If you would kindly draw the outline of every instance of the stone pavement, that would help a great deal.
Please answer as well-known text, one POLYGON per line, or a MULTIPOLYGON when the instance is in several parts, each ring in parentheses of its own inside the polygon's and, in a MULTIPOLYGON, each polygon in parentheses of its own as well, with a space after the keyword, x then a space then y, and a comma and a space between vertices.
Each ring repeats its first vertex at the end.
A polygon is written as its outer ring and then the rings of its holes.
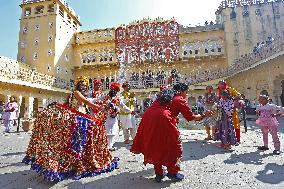
MULTIPOLYGON (((202 140, 206 137, 204 130, 181 130, 184 151, 183 152, 182 172, 186 177, 183 182, 173 183, 166 179, 161 183, 155 183, 153 168, 151 165, 143 166, 143 159, 141 155, 134 156, 129 151, 130 146, 122 144, 122 136, 119 137, 119 141, 116 145, 119 149, 114 152, 114 156, 120 157, 120 168, 110 173, 90 178, 86 178, 76 181, 71 179, 56 183, 44 181, 42 177, 37 175, 30 167, 21 163, 21 161, 25 154, 25 150, 28 144, 30 133, 21 132, 19 133, 3 133, 4 128, 1 125, 0 132, 0 189, 8 189, 13 188, 17 189, 34 188, 38 189, 45 188, 66 188, 73 189, 80 188, 101 189, 106 188, 121 189, 125 188, 132 189, 186 188, 213 189, 217 188, 221 189, 230 188, 284 188, 284 153, 279 156, 272 155, 273 145, 270 136, 270 150, 265 152, 258 151, 257 146, 262 145, 262 136, 260 131, 253 121, 249 121, 248 133, 242 133, 242 143, 238 146, 233 147, 233 151, 227 151, 216 147, 217 142, 212 142, 206 143, 202 140)), ((282 150, 284 141, 284 118, 280 118, 280 137, 282 150)))

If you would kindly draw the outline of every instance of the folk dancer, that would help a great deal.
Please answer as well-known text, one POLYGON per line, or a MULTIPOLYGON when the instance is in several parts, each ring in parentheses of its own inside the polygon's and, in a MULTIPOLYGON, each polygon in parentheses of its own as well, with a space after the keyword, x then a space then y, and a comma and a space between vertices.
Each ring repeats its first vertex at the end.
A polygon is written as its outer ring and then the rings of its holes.
POLYGON ((31 168, 48 180, 53 181, 60 181, 66 178, 72 177, 75 179, 79 179, 83 177, 94 176, 114 170, 118 165, 118 158, 113 158, 108 148, 108 143, 107 136, 102 119, 98 117, 94 117, 87 114, 89 106, 99 111, 106 109, 104 106, 99 106, 88 101, 87 98, 89 83, 89 78, 82 76, 75 79, 75 89, 69 96, 65 104, 53 104, 38 112, 34 123, 34 127, 27 151, 23 162, 27 164, 31 163, 31 168))
POLYGON ((208 116, 213 112, 207 112, 201 115, 195 115, 191 110, 186 100, 186 96, 188 89, 188 85, 182 83, 174 86, 173 89, 166 89, 161 92, 157 99, 146 111, 143 115, 141 122, 138 128, 137 134, 134 140, 131 148, 131 152, 138 154, 142 153, 144 156, 144 164, 153 164, 156 176, 155 178, 156 182, 161 182, 165 174, 163 172, 162 166, 166 166, 168 171, 167 176, 173 181, 182 181, 185 176, 179 173, 180 169, 180 163, 182 155, 182 145, 180 137, 180 133, 177 126, 177 118, 180 112, 184 116, 187 121, 193 121, 191 120, 199 121, 208 116))
POLYGON ((130 136, 131 134, 132 139, 134 139, 136 134, 136 124, 135 119, 134 104, 135 102, 134 93, 130 93, 130 87, 129 83, 125 82, 126 83, 123 83, 122 87, 124 90, 122 93, 122 100, 125 105, 131 110, 131 113, 127 112, 126 112, 121 109, 119 114, 120 116, 120 122, 122 126, 123 129, 124 141, 125 144, 129 144, 129 138, 130 136), (130 134, 129 136, 129 132, 130 134))

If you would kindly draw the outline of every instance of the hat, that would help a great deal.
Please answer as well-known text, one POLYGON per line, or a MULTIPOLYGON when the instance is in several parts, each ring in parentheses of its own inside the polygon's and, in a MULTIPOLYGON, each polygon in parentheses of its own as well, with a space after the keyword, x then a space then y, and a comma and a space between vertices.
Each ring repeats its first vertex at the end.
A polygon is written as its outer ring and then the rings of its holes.
POLYGON ((93 84, 94 82, 94 85, 101 85, 102 84, 101 80, 94 80, 93 84))
POLYGON ((78 83, 82 82, 84 85, 89 86, 89 81, 88 77, 84 76, 80 76, 76 78, 75 82, 74 83, 76 87, 78 83))
POLYGON ((167 89, 167 86, 163 85, 160 86, 160 91, 165 91, 163 90, 167 89))
POLYGON ((119 92, 120 90, 120 83, 112 82, 110 86, 110 90, 115 90, 113 91, 119 92))
POLYGON ((122 88, 128 87, 129 85, 129 83, 128 82, 124 82, 122 85, 122 88))

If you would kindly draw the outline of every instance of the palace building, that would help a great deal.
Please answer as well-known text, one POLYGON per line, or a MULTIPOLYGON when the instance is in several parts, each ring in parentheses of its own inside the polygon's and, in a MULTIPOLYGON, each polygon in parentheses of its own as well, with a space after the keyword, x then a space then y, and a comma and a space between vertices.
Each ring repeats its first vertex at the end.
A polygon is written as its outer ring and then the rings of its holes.
POLYGON ((80 31, 81 22, 79 17, 65 0, 23 0, 20 6, 22 10, 20 21, 17 61, 0 56, 0 79, 1 99, 6 101, 9 95, 16 95, 21 105, 21 109, 30 112, 37 111, 38 107, 42 107, 53 101, 62 102, 70 92, 74 78, 81 75, 89 76, 90 80, 101 79, 106 91, 112 81, 128 81, 141 100, 157 92, 161 84, 170 84, 181 81, 189 83, 192 97, 196 97, 204 92, 206 85, 210 84, 215 86, 220 79, 225 79, 249 99, 256 99, 261 90, 267 90, 275 102, 283 106, 284 90, 284 74, 284 42, 284 0, 224 0, 216 12, 216 21, 205 22, 203 26, 189 27, 180 25, 175 19, 165 20, 158 18, 154 20, 144 19, 127 24, 103 29, 95 29, 88 31, 80 31))

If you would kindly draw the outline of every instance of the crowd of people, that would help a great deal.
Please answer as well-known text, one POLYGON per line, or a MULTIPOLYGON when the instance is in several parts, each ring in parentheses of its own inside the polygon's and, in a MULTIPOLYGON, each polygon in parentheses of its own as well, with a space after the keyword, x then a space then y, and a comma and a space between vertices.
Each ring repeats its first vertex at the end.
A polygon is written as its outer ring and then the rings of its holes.
POLYGON ((169 72, 167 72, 163 70, 156 72, 156 73, 148 69, 145 72, 139 73, 134 72, 131 74, 129 82, 132 88, 157 88, 162 85, 172 84, 173 80, 178 82, 181 78, 179 73, 178 73, 176 69, 174 69, 169 72))
POLYGON ((252 66, 259 61, 264 59, 279 51, 281 47, 281 40, 275 40, 271 38, 267 38, 269 39, 265 42, 259 43, 250 54, 241 55, 241 57, 228 67, 220 68, 211 70, 207 70, 190 75, 186 78, 185 77, 185 82, 189 84, 194 84, 217 79, 230 76, 235 74, 252 66))
POLYGON ((145 72, 139 73, 134 72, 130 74, 129 82, 133 88, 138 88, 136 89, 145 88, 157 88, 161 85, 165 85, 173 83, 183 82, 190 85, 218 79, 230 76, 235 74, 252 66, 259 61, 264 59, 272 55, 273 53, 278 52, 281 45, 280 40, 275 40, 272 38, 268 38, 267 41, 257 44, 254 49, 250 54, 240 55, 242 56, 238 59, 231 65, 227 67, 220 68, 201 71, 191 74, 187 75, 183 75, 179 73, 175 69, 169 72, 163 71, 154 72, 150 70, 146 70, 145 72))
MULTIPOLYGON (((130 151, 135 154, 144 154, 144 164, 153 164, 157 182, 161 182, 165 176, 175 182, 184 180, 184 176, 179 172, 182 153, 182 144, 178 127, 179 113, 188 121, 200 121, 204 124, 207 134, 206 141, 212 140, 219 141, 218 146, 226 150, 231 150, 232 146, 237 145, 241 143, 240 121, 237 110, 243 107, 244 103, 239 92, 230 86, 223 80, 219 82, 216 94, 212 86, 207 86, 204 96, 204 111, 195 114, 191 109, 186 99, 189 86, 183 82, 169 86, 161 86, 153 102, 143 113, 138 128, 135 117, 135 94, 130 92, 131 86, 126 81, 122 86, 123 90, 119 96, 121 85, 113 81, 107 94, 103 94, 101 90, 102 81, 94 80, 92 92, 92 97, 88 97, 90 84, 88 77, 78 77, 75 82, 75 89, 68 97, 65 104, 52 103, 46 108, 38 112, 27 152, 23 162, 32 164, 32 168, 49 180, 58 181, 71 177, 78 179, 83 177, 94 176, 112 171, 118 167, 119 157, 113 157, 111 152, 116 150, 115 144, 120 128, 123 130, 124 144, 131 144, 130 140, 132 137, 133 141, 130 151), (167 172, 163 172, 163 166, 167 167, 167 172)), ((276 116, 284 114, 284 108, 269 103, 269 97, 267 93, 262 92, 259 97, 259 104, 256 110, 258 117, 256 123, 260 125, 263 136, 264 145, 259 147, 258 150, 268 150, 268 132, 272 135, 274 146, 273 154, 280 155, 280 142, 278 136, 276 116)))

